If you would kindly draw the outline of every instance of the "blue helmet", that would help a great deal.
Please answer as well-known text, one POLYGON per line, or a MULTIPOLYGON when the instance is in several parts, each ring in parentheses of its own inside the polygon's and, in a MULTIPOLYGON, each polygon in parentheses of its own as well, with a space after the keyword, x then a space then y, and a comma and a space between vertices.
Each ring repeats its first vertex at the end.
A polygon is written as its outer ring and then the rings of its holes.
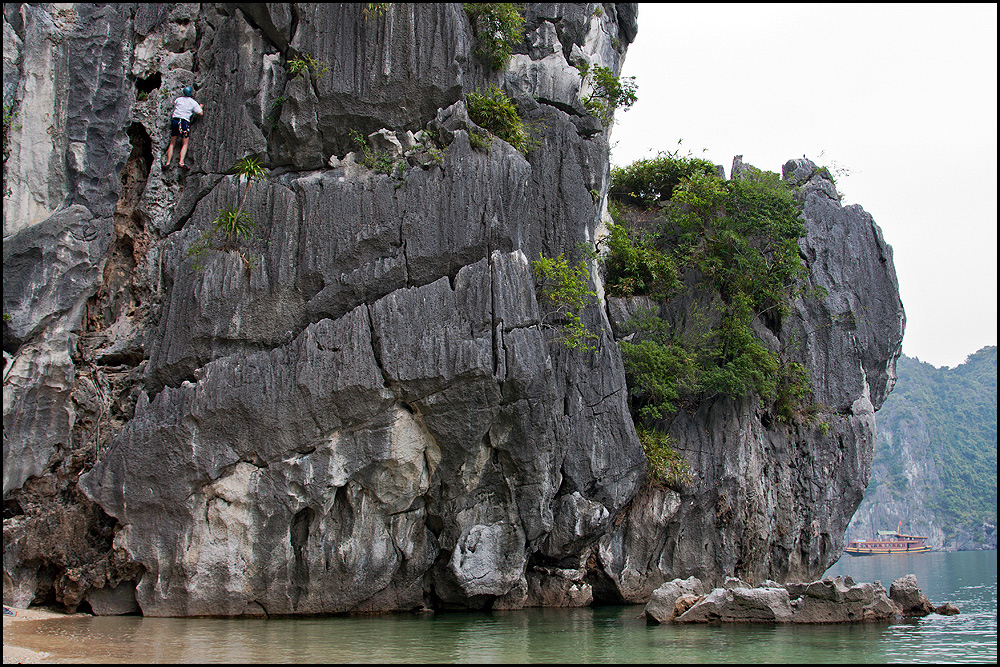
POLYGON ((194 91, 192 87, 190 86, 185 86, 182 90, 184 96, 188 96, 188 97, 192 96, 194 91))

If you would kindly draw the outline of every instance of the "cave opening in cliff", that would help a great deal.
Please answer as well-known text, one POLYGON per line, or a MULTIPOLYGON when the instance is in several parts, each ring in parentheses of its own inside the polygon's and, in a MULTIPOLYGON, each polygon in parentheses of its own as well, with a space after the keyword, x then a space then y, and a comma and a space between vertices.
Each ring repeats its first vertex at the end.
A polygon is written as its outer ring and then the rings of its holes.
POLYGON ((135 83, 137 98, 142 99, 146 99, 151 92, 160 88, 162 83, 162 78, 160 72, 156 72, 144 78, 137 78, 135 83))
POLYGON ((22 515, 25 513, 22 507, 16 498, 9 498, 4 500, 3 518, 7 519, 22 515))
POLYGON ((128 159, 128 166, 134 169, 126 169, 122 176, 122 183, 125 188, 129 185, 129 177, 134 184, 133 189, 138 190, 137 194, 141 194, 150 171, 153 160, 152 141, 145 127, 140 122, 132 122, 127 131, 132 149, 128 159))
MULTIPOLYGON (((152 139, 142 123, 132 122, 127 131, 132 148, 121 176, 122 191, 116 209, 116 236, 119 243, 127 245, 129 254, 135 253, 134 243, 145 235, 146 219, 139 203, 146 186, 153 162, 152 139)), ((144 255, 145 248, 142 248, 138 255, 144 255)), ((140 257, 133 257, 135 263, 140 257)))

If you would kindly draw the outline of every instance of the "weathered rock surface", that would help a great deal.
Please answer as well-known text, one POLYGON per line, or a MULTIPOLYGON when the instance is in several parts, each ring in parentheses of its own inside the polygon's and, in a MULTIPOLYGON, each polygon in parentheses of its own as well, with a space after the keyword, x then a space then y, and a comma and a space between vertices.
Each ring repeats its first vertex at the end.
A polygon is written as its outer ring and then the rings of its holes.
MULTIPOLYGON (((97 614, 130 611, 132 597, 146 615, 326 613, 439 606, 517 608, 526 604, 589 604, 592 597, 580 559, 638 488, 645 463, 627 411, 622 367, 600 308, 585 313, 587 324, 602 334, 602 352, 589 357, 560 348, 540 313, 528 258, 556 254, 592 239, 601 213, 591 194, 607 184, 607 133, 582 123, 583 106, 540 104, 511 76, 508 88, 545 141, 526 157, 499 140, 485 153, 472 150, 461 117, 463 95, 480 85, 508 80, 475 60, 472 29, 460 5, 392 5, 384 14, 365 17, 360 5, 155 5, 76 13, 63 29, 90 35, 103 19, 117 35, 125 95, 95 76, 89 106, 114 104, 124 111, 111 180, 103 194, 118 204, 98 247, 51 244, 85 255, 85 283, 36 279, 26 266, 56 271, 38 231, 67 235, 74 227, 60 216, 95 217, 88 200, 33 227, 4 227, 18 235, 5 240, 5 309, 15 316, 4 337, 19 383, 5 386, 5 421, 18 420, 18 451, 5 452, 5 501, 24 496, 27 480, 46 476, 64 451, 76 447, 80 464, 64 482, 82 488, 116 530, 114 548, 138 568, 129 581, 99 573, 92 556, 79 596, 59 587, 47 594, 72 607, 85 598, 97 614), (268 181, 247 191, 262 250, 190 256, 220 208, 242 196, 243 185, 227 174, 236 160, 250 154, 272 169, 268 181), (179 86, 192 82, 207 112, 194 125, 187 175, 162 169, 166 118, 179 86), (391 175, 374 172, 347 157, 352 128, 372 137, 372 148, 414 157, 391 175), (57 356, 32 353, 44 324, 58 316, 72 322, 57 356), (87 361, 98 401, 72 400, 78 357, 87 361), (323 76, 290 77, 287 60, 308 54, 330 66, 323 76), (425 127, 440 132, 436 160, 425 127)), ((610 41, 620 33, 616 10, 597 15, 590 6, 530 6, 527 34, 544 34, 549 84, 576 100, 581 80, 565 54, 618 68, 625 48, 610 41)), ((5 590, 24 599, 50 587, 30 573, 55 565, 24 555, 44 510, 31 505, 5 524, 5 590)), ((45 43, 25 26, 58 24, 45 8, 5 6, 5 29, 22 41, 9 60, 15 68, 45 43)), ((16 91, 26 108, 55 103, 23 86, 16 91)), ((71 134, 87 117, 69 110, 61 121, 71 134)), ((27 159, 8 163, 5 175, 19 173, 27 159)))
POLYGON ((755 622, 778 623, 789 622, 792 616, 792 610, 788 592, 783 588, 740 588, 715 588, 699 602, 673 620, 679 623, 697 623, 718 622, 723 623, 742 622, 757 623, 755 622))
POLYGON ((960 611, 958 607, 951 603, 946 603, 935 608, 935 613, 942 615, 956 615, 960 613, 960 611))
POLYGON ((677 606, 680 599, 701 596, 703 589, 702 582, 694 576, 684 580, 676 579, 665 583, 652 592, 649 602, 645 605, 644 613, 648 622, 655 623, 662 623, 672 621, 678 610, 677 606))
POLYGON ((118 194, 114 182, 121 171, 129 143, 123 131, 133 94, 125 67, 129 57, 129 8, 123 5, 82 3, 55 7, 10 2, 4 6, 4 104, 17 114, 10 127, 11 137, 5 142, 4 171, 4 238, 38 223, 74 204, 86 206, 91 216, 109 222, 118 194), (8 53, 8 35, 12 38, 13 49, 8 53))
POLYGON ((889 593, 891 599, 901 607, 904 616, 925 616, 934 612, 934 607, 918 587, 916 576, 911 573, 892 582, 889 593))
MULTIPOLYGON (((888 595, 879 582, 858 584, 849 578, 828 578, 808 583, 788 583, 783 586, 769 580, 759 587, 751 587, 736 579, 729 579, 725 585, 700 596, 701 581, 693 577, 686 580, 676 579, 659 587, 645 607, 647 622, 654 623, 795 623, 813 624, 891 621, 906 616, 925 615, 934 611, 917 586, 915 576, 910 574, 893 581, 888 595)), ((940 606, 938 613, 959 613, 951 603, 940 606)))
MULTIPOLYGON (((516 609, 528 605, 575 606, 610 600, 645 601, 664 580, 695 575, 712 584, 732 574, 753 582, 822 571, 839 554, 841 535, 871 469, 872 413, 890 389, 903 321, 888 248, 867 213, 830 200, 830 187, 802 161, 786 164, 787 177, 802 180, 809 232, 801 247, 825 299, 802 302, 768 341, 801 340, 796 357, 812 370, 828 426, 778 427, 756 400, 715 400, 670 426, 698 478, 682 492, 640 488, 646 463, 628 410, 625 376, 611 326, 635 304, 594 304, 582 319, 599 336, 595 354, 562 347, 538 301, 529 261, 595 243, 609 177, 607 132, 581 105, 588 92, 576 66, 605 64, 616 73, 637 26, 635 5, 528 4, 524 39, 505 74, 483 67, 471 26, 460 5, 392 5, 369 17, 358 4, 248 4, 4 5, 4 96, 20 113, 4 170, 4 329, 4 602, 87 604, 96 613, 247 615, 403 610, 423 607, 516 609), (498 139, 485 152, 471 148, 463 96, 487 83, 504 86, 537 136, 538 146, 524 155, 498 139), (206 115, 193 123, 189 173, 163 167, 172 101, 184 84, 193 84, 206 115), (221 209, 245 197, 258 240, 234 250, 197 251, 221 209), (398 162, 390 171, 365 167, 351 129, 398 162), (265 182, 248 185, 230 173, 237 158, 254 157, 270 170, 265 182), (293 78, 288 62, 305 54, 325 63, 328 72, 293 78)), ((774 615, 774 600, 754 607, 774 615)))
POLYGON ((72 358, 87 302, 98 287, 100 258, 107 249, 110 235, 100 220, 94 220, 85 206, 74 205, 4 241, 4 313, 10 317, 4 324, 4 350, 18 352, 4 372, 4 460, 18 465, 4 465, 4 493, 19 488, 30 476, 40 476, 58 449, 69 447, 76 411, 69 395, 75 379, 76 365, 72 358))
POLYGON ((831 580, 827 578, 821 581, 807 584, 789 584, 785 587, 794 601, 795 609, 791 621, 802 623, 829 623, 890 620, 899 617, 902 613, 901 608, 888 596, 879 582, 856 584, 849 580, 845 581, 838 578, 831 580))

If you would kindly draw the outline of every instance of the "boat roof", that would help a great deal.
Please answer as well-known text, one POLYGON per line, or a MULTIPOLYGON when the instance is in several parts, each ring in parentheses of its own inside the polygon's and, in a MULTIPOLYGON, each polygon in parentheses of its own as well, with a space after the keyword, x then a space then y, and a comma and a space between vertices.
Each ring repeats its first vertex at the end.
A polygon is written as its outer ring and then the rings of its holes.
POLYGON ((901 533, 895 530, 881 530, 877 532, 879 536, 895 536, 900 538, 923 539, 929 539, 928 536, 924 536, 912 535, 901 533))

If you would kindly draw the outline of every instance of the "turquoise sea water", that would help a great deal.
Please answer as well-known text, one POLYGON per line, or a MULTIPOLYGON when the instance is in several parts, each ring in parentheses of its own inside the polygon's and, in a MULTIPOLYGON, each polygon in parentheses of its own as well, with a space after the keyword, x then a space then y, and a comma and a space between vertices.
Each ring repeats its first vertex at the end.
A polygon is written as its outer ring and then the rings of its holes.
POLYGON ((921 589, 935 606, 948 602, 955 604, 961 611, 959 615, 947 617, 936 614, 891 625, 886 630, 883 661, 982 662, 996 663, 997 657, 997 551, 981 551, 977 552, 929 553, 925 554, 853 557, 845 554, 826 574, 831 576, 850 575, 857 581, 880 581, 887 590, 894 579, 909 573, 915 574, 921 589))
POLYGON ((891 623, 824 626, 785 625, 693 626, 647 626, 640 606, 569 609, 532 609, 510 612, 462 613, 294 619, 164 619, 133 617, 83 617, 28 623, 15 643, 39 650, 57 651, 75 662, 193 662, 532 663, 799 662, 997 662, 997 551, 866 557, 844 556, 827 574, 848 574, 858 581, 880 580, 887 589, 893 579, 912 572, 933 604, 955 603, 962 614, 950 617, 936 615, 891 623))

